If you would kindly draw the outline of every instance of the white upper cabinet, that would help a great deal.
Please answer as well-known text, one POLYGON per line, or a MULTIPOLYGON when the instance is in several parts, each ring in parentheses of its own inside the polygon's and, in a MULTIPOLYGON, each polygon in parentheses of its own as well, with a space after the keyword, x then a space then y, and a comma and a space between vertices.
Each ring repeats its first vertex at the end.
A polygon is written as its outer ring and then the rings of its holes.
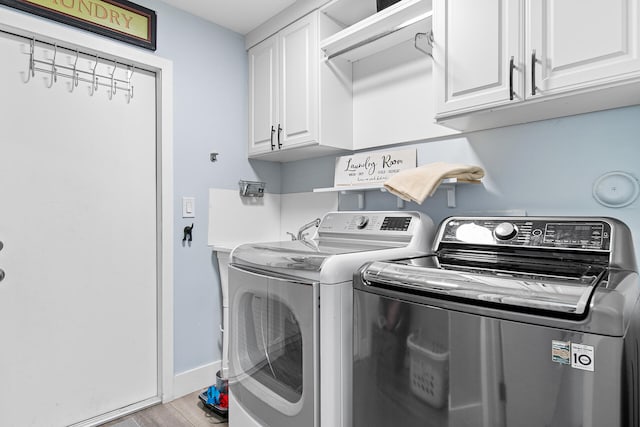
POLYGON ((319 57, 317 35, 317 15, 311 15, 296 22, 282 30, 279 35, 280 66, 281 70, 279 97, 281 101, 279 107, 279 122, 277 132, 279 148, 297 146, 318 141, 318 61, 319 57))
POLYGON ((520 66, 521 50, 519 46, 520 20, 520 2, 511 0, 436 0, 433 29, 434 33, 434 76, 436 87, 437 112, 441 114, 450 112, 481 108, 507 102, 522 95, 520 73, 515 71, 520 66))
POLYGON ((278 107, 279 69, 277 36, 273 36, 249 50, 249 92, 250 96, 249 109, 249 154, 255 154, 270 152, 275 146, 275 138, 278 122, 278 107))
POLYGON ((305 16, 282 29, 274 35, 248 49, 249 68, 249 157, 275 161, 288 161, 340 152, 351 148, 351 89, 343 84, 345 78, 340 67, 328 68, 320 62, 320 50, 318 44, 318 16, 316 11, 305 16))
POLYGON ((439 123, 461 130, 487 128, 636 104, 640 102, 640 40, 638 33, 640 26, 640 0, 434 0, 434 75, 436 87, 436 118, 439 123))
POLYGON ((565 0, 559 1, 537 0, 527 2, 527 20, 526 55, 532 57, 527 64, 531 73, 526 79, 528 96, 546 95, 576 88, 587 87, 595 83, 614 81, 640 71, 640 55, 638 30, 640 19, 638 0, 565 0), (530 65, 535 60, 535 69, 530 65))

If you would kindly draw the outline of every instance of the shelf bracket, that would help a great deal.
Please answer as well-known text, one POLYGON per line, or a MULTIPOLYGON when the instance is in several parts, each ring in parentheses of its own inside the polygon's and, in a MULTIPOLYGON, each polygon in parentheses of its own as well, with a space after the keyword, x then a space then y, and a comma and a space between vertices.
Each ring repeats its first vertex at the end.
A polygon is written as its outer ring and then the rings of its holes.
POLYGON ((414 45, 415 49, 419 50, 433 59, 432 53, 434 40, 433 31, 429 31, 428 33, 416 33, 414 37, 414 45))
POLYGON ((456 185, 454 184, 442 184, 441 183, 440 188, 446 191, 447 195, 447 206, 450 208, 455 208, 456 206, 456 185))
MULTIPOLYGON (((351 194, 355 194, 357 197, 357 201, 359 211, 364 209, 365 195, 363 191, 359 191, 357 192, 351 192, 351 194)), ((348 191, 340 191, 340 194, 345 195, 349 193, 348 191)))

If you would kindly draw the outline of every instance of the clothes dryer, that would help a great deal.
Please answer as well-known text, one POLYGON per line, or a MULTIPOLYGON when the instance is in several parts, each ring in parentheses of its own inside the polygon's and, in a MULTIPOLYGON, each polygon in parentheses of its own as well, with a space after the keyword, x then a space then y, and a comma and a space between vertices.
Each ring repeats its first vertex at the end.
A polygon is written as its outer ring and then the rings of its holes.
POLYGON ((230 394, 229 421, 230 427, 269 426, 276 427, 325 426, 338 427, 351 425, 351 399, 353 275, 361 265, 369 261, 424 255, 431 245, 434 229, 433 221, 426 215, 416 212, 331 212, 325 215, 312 239, 241 245, 232 252, 229 273, 230 311, 230 394))

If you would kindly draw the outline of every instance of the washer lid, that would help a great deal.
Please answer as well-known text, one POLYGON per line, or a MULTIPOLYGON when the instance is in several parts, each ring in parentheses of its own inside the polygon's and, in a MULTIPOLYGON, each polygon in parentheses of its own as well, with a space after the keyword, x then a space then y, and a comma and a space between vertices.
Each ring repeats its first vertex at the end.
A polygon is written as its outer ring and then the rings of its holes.
POLYGON ((406 264, 402 262, 372 262, 362 272, 362 277, 365 283, 391 286, 396 288, 425 294, 435 298, 455 299, 473 304, 487 305, 510 310, 539 311, 553 316, 583 318, 587 313, 589 300, 596 286, 607 271, 602 268, 586 269, 585 274, 573 277, 524 273, 515 274, 499 271, 486 270, 482 271, 456 270, 434 267, 428 267, 412 265, 416 260, 409 260, 406 264))
MULTIPOLYGON (((390 246, 360 242, 356 243, 343 241, 321 242, 314 240, 297 240, 295 241, 286 241, 246 244, 238 247, 233 251, 231 263, 248 266, 267 270, 297 270, 309 272, 320 272, 325 261, 332 256, 384 249, 390 246)), ((287 274, 296 275, 292 271, 287 274)))

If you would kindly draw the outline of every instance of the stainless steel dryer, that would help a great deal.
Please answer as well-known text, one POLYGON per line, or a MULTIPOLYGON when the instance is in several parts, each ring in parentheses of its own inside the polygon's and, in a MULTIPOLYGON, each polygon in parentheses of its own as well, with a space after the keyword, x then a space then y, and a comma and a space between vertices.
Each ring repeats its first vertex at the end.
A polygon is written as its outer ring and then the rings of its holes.
POLYGON ((639 359, 640 345, 640 286, 630 230, 622 223, 611 218, 523 217, 458 217, 445 220, 438 229, 433 255, 390 262, 372 262, 363 267, 354 280, 354 329, 358 335, 354 336, 354 426, 424 426, 541 427, 545 426, 638 427, 640 423, 639 359))

